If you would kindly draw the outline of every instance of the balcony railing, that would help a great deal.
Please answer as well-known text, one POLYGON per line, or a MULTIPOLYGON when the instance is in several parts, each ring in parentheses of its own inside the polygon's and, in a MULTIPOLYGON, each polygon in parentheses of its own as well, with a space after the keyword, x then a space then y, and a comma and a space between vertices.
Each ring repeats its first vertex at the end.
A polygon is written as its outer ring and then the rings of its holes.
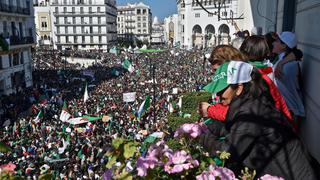
POLYGON ((25 37, 11 36, 10 39, 10 46, 17 45, 31 44, 35 43, 34 42, 33 36, 32 38, 31 36, 25 37))
POLYGON ((30 9, 28 8, 24 8, 16 6, 9 5, 4 3, 0 3, 0 12, 12 13, 17 14, 30 15, 30 9))

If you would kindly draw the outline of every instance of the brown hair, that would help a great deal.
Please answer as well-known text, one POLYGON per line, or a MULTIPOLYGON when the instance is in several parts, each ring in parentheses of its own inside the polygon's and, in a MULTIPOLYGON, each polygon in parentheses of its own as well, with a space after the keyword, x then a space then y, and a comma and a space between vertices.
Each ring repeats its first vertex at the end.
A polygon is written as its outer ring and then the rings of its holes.
POLYGON ((240 51, 246 56, 248 60, 262 61, 263 60, 268 56, 270 51, 266 39, 262 36, 256 35, 252 35, 254 36, 250 36, 245 39, 240 48, 240 51))
POLYGON ((245 56, 238 50, 232 46, 230 45, 220 45, 216 47, 215 47, 212 52, 209 59, 208 59, 211 64, 213 65, 217 64, 220 65, 228 61, 232 60, 241 61, 245 61, 245 56))

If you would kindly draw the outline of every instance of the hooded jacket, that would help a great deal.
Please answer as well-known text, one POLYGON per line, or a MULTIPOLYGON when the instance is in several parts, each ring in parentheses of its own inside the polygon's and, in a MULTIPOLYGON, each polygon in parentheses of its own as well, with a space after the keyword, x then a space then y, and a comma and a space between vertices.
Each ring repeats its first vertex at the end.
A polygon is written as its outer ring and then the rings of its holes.
POLYGON ((210 132, 200 137, 200 142, 211 155, 216 155, 216 151, 226 151, 231 153, 231 158, 227 161, 227 166, 240 175, 240 170, 246 167, 256 170, 258 177, 268 174, 281 177, 292 180, 299 179, 304 179, 308 180, 319 179, 314 169, 318 170, 318 164, 314 165, 313 160, 305 150, 301 142, 288 123, 285 116, 281 113, 271 104, 264 98, 255 99, 246 95, 242 95, 233 100, 230 105, 226 118, 226 122, 223 127, 210 124, 209 127, 210 132), (217 139, 222 136, 225 136, 225 141, 220 141, 217 139))

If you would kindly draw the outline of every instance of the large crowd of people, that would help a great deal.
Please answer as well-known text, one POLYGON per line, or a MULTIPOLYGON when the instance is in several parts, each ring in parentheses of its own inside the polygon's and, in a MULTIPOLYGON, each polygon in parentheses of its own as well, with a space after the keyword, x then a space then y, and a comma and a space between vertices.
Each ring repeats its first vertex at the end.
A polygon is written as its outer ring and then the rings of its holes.
POLYGON ((167 119, 173 101, 177 102, 182 93, 206 90, 213 94, 216 104, 200 103, 198 111, 202 117, 211 118, 215 123, 208 124, 209 132, 200 137, 200 142, 212 156, 219 150, 226 150, 232 154, 229 168, 237 172, 244 166, 257 170, 258 174, 267 173, 291 179, 301 177, 316 178, 314 170, 318 164, 304 151, 303 143, 298 139, 299 123, 305 118, 300 80, 300 62, 303 53, 296 48, 297 42, 295 35, 289 31, 279 35, 271 34, 264 36, 249 36, 237 43, 237 48, 230 45, 221 45, 214 48, 207 63, 202 52, 197 50, 168 49, 162 52, 133 54, 125 52, 118 55, 100 52, 73 52, 77 57, 98 58, 102 60, 85 69, 79 64, 70 64, 63 60, 64 53, 41 50, 35 54, 35 70, 33 75, 34 87, 18 94, 1 98, 1 104, 3 129, 0 133, 1 141, 5 143, 13 150, 7 153, 0 153, 0 164, 12 163, 16 165, 15 170, 20 176, 35 180, 39 175, 51 171, 56 178, 87 179, 99 179, 103 174, 108 158, 104 155, 111 146, 112 139, 119 137, 141 141, 150 133, 161 131, 173 134, 167 119), (105 117, 102 119, 74 125, 61 119, 62 110, 66 111, 74 118, 87 116, 92 117, 105 117), (139 107, 148 95, 151 100, 151 108, 143 115, 139 114, 139 107), (130 102, 124 102, 123 93, 135 92, 135 99, 130 102), (134 69, 131 73, 120 66, 128 58, 134 69), (224 135, 224 141, 215 140, 224 135), (83 97, 88 90, 88 96, 83 97))
POLYGON ((110 146, 111 140, 116 137, 134 139, 141 141, 147 135, 153 132, 164 130, 170 133, 170 127, 166 127, 169 102, 178 101, 179 94, 198 90, 206 83, 209 78, 206 74, 206 70, 203 66, 204 61, 201 53, 172 49, 154 54, 132 54, 128 53, 117 56, 109 53, 101 53, 102 61, 85 69, 80 66, 74 66, 67 64, 66 69, 60 54, 55 54, 53 58, 47 58, 53 52, 49 51, 42 51, 36 54, 36 60, 40 61, 39 66, 35 63, 35 70, 33 76, 34 84, 33 88, 25 91, 21 95, 24 99, 1 101, 5 107, 9 102, 14 108, 6 108, 5 121, 10 123, 1 132, 1 140, 7 143, 14 151, 1 155, 1 164, 12 162, 17 166, 15 170, 23 177, 38 177, 46 167, 50 167, 55 176, 61 178, 72 177, 70 178, 92 179, 101 177, 108 159, 104 155, 110 146), (72 125, 59 119, 65 101, 67 105, 67 111, 71 114, 70 118, 86 116, 99 117, 107 115, 112 118, 107 122, 96 121, 80 125, 72 125), (141 119, 138 115, 138 108, 148 94, 151 98, 151 108, 141 119), (121 68, 121 63, 125 58, 129 58, 136 70, 130 73, 121 68), (136 92, 136 102, 123 102, 123 93, 136 92), (90 98, 85 102, 83 96, 87 84, 90 98), (40 110, 44 116, 38 121, 34 121, 40 110), (179 91, 173 93, 173 88, 179 91))

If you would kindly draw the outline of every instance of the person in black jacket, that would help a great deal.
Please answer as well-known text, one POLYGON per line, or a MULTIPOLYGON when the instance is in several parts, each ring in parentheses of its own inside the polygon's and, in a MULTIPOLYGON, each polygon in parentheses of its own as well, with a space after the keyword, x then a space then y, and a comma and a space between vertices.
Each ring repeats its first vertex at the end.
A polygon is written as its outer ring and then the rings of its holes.
MULTIPOLYGON (((240 170, 246 167, 256 171, 258 177, 268 174, 285 178, 289 180, 302 179, 318 179, 318 163, 310 157, 308 153, 304 148, 302 143, 294 132, 292 127, 288 123, 285 116, 277 110, 272 99, 265 83, 262 79, 260 73, 251 65, 245 62, 231 61, 220 66, 216 72, 210 85, 213 91, 219 95, 223 105, 229 105, 226 122, 223 128, 214 125, 214 124, 209 125, 209 132, 200 136, 200 142, 210 155, 215 156, 217 151, 228 151, 231 155, 227 162, 227 167, 234 171, 235 173, 240 174, 240 170), (222 136, 226 137, 224 141, 218 139, 222 136)), ((200 114, 203 114, 207 109, 199 107, 200 114)))

